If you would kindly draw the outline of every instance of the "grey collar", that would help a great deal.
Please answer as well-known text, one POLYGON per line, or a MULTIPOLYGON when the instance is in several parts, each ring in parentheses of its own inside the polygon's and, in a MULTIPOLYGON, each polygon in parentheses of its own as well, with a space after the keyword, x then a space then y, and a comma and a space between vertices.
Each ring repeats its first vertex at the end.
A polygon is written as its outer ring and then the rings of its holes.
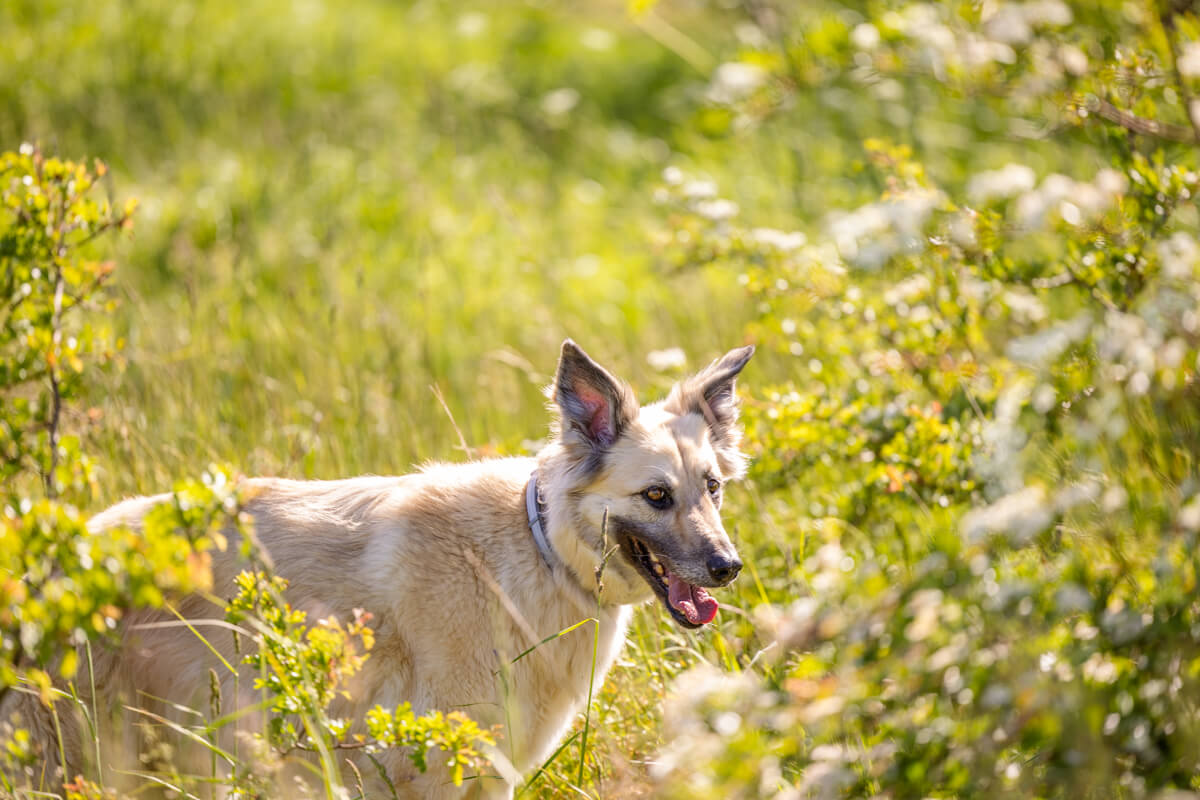
POLYGON ((526 487, 525 494, 526 509, 528 518, 528 524, 543 561, 553 572, 553 566, 552 562, 554 554, 546 533, 544 514, 545 505, 542 501, 538 491, 537 482, 537 474, 536 469, 531 475, 526 487))

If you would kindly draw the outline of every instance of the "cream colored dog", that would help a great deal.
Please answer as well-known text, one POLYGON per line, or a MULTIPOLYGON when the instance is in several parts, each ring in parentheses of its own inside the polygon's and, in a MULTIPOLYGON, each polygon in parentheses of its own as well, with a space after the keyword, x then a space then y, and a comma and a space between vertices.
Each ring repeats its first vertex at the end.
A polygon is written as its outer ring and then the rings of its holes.
MULTIPOLYGON (((679 626, 695 629, 713 620, 719 604, 704 590, 731 582, 742 566, 718 516, 725 483, 744 474, 734 383, 754 348, 736 349, 676 387, 665 401, 639 408, 632 392, 569 340, 564 342, 552 394, 559 416, 553 441, 535 458, 513 458, 431 466, 411 475, 330 481, 250 480, 246 486, 255 532, 279 574, 291 581, 287 599, 315 619, 333 614, 345 621, 360 607, 372 613, 377 642, 348 700, 339 700, 333 715, 357 719, 377 703, 388 709, 408 700, 416 711, 462 709, 486 726, 502 725, 499 751, 511 766, 457 788, 437 766, 418 774, 403 750, 375 755, 400 797, 510 796, 520 774, 546 759, 582 710, 591 677, 593 632, 586 626, 544 645, 502 670, 517 654, 589 617, 599 618, 598 680, 607 672, 622 646, 632 606, 656 595, 679 626), (608 546, 599 591, 596 574, 608 546)), ((172 705, 203 708, 211 669, 220 663, 197 636, 158 611, 127 615, 121 648, 96 653, 95 680, 100 699, 145 707, 153 697, 166 717, 172 705)), ((94 518, 92 527, 136 526, 161 496, 126 500, 94 518)), ((214 555, 214 593, 231 597, 234 576, 244 567, 232 547, 214 555)), ((200 629, 205 620, 222 619, 223 610, 200 597, 187 598, 180 611, 200 629)), ((202 630, 227 661, 237 663, 231 636, 214 627, 202 630)), ((87 751, 67 741, 67 769, 73 769, 87 751)), ((105 761, 137 743, 104 741, 105 761)), ((234 680, 226 669, 222 696, 234 696, 234 680)), ((368 780, 378 771, 364 757, 360 772, 368 780)), ((253 677, 245 674, 239 683, 245 693, 253 677)))

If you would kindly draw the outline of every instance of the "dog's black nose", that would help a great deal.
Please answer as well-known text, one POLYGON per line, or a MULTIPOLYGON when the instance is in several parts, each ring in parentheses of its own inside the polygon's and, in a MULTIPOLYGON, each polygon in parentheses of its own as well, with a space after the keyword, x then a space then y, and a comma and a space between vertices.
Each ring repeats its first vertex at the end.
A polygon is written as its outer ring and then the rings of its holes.
POLYGON ((714 580, 721 584, 730 583, 738 574, 744 564, 735 556, 731 557, 719 554, 715 554, 709 558, 707 564, 710 574, 714 580))

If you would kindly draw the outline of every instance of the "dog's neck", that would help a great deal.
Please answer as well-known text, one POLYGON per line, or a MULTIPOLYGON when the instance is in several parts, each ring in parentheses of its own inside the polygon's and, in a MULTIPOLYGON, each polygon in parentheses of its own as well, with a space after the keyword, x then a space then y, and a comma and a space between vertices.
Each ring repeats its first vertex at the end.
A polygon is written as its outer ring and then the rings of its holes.
POLYGON ((603 566, 605 553, 611 549, 600 527, 581 517, 575 495, 587 479, 578 474, 579 460, 566 452, 560 442, 552 442, 538 455, 536 469, 538 498, 543 501, 542 512, 543 529, 553 555, 551 571, 557 585, 576 607, 590 615, 595 615, 601 610, 608 611, 649 598, 651 590, 638 578, 633 589, 637 594, 644 587, 646 597, 630 596, 629 577, 616 572, 612 563, 603 566))

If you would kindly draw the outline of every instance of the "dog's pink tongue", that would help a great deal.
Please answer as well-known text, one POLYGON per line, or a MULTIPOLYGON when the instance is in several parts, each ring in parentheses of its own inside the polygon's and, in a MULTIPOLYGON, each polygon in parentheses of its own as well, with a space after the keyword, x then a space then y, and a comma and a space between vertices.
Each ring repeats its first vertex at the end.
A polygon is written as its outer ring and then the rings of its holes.
POLYGON ((682 613, 693 624, 708 624, 715 618, 719 605, 718 601, 709 595, 703 587, 695 586, 680 579, 668 571, 668 598, 671 606, 682 613))

